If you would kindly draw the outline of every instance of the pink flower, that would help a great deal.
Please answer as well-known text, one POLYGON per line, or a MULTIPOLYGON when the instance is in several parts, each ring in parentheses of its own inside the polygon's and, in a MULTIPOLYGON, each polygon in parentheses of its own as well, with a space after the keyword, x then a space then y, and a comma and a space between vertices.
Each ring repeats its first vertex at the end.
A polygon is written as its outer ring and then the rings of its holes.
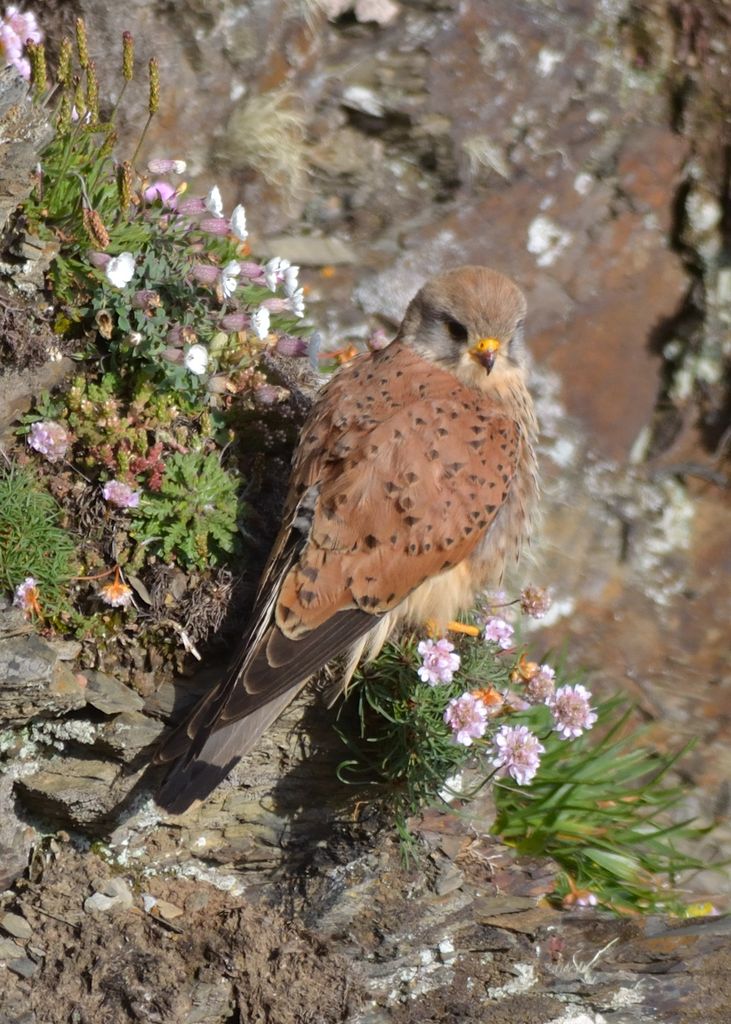
POLYGON ((466 746, 471 746, 473 740, 481 737, 485 734, 488 712, 483 701, 466 691, 460 697, 456 697, 450 700, 444 713, 444 720, 452 729, 456 743, 466 746))
POLYGON ((39 612, 38 589, 38 582, 31 576, 25 578, 21 584, 15 589, 13 604, 17 607, 21 608, 26 614, 30 612, 39 612))
POLYGON ((422 656, 423 664, 418 670, 418 674, 421 680, 432 686, 442 683, 448 683, 452 682, 454 672, 458 671, 460 664, 460 656, 454 653, 454 645, 445 638, 435 641, 429 639, 419 642, 417 649, 418 653, 422 656))
POLYGON ((177 208, 177 191, 171 184, 163 180, 159 180, 154 182, 144 190, 143 195, 146 202, 151 203, 158 201, 165 207, 173 210, 177 208))
POLYGON ((555 689, 555 672, 548 664, 541 664, 536 671, 527 682, 526 687, 526 694, 529 700, 533 703, 546 703, 553 697, 555 689))
POLYGON ((552 594, 549 589, 533 586, 527 586, 522 590, 520 602, 521 610, 526 614, 536 619, 543 618, 552 605, 552 594))
POLYGON ((484 639, 489 642, 497 644, 503 651, 512 647, 514 630, 512 626, 502 618, 496 616, 492 616, 486 621, 484 632, 484 639))
POLYGON ((590 702, 592 695, 586 688, 580 685, 560 687, 546 702, 554 717, 554 729, 564 739, 571 739, 581 736, 583 731, 591 729, 597 720, 597 714, 591 709, 590 702))
POLYGON ((138 507, 140 499, 140 492, 135 490, 125 483, 114 479, 105 484, 102 490, 104 499, 110 503, 122 508, 134 508, 138 507))
POLYGON ((67 452, 70 441, 69 434, 63 425, 54 421, 37 421, 31 425, 28 440, 29 446, 46 457, 49 462, 54 463, 63 459, 67 452))
POLYGON ((30 63, 23 55, 23 50, 27 42, 40 43, 43 37, 33 13, 20 13, 15 5, 7 7, 5 15, 0 23, 0 46, 7 62, 14 65, 23 78, 30 79, 30 63))
POLYGON ((533 779, 540 765, 540 755, 545 749, 537 737, 525 726, 502 726, 494 736, 495 753, 490 762, 497 767, 499 775, 510 775, 520 785, 526 785, 533 779))

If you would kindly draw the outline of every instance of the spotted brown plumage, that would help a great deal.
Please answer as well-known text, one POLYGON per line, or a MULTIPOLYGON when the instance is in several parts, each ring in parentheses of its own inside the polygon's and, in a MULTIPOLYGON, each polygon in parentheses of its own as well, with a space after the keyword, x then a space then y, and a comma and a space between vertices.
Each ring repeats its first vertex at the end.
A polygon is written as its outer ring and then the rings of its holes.
POLYGON ((522 345, 523 295, 509 279, 483 267, 465 267, 434 277, 411 301, 396 339, 382 351, 361 356, 339 371, 318 396, 295 452, 283 524, 261 581, 252 620, 232 671, 164 743, 155 760, 175 763, 158 798, 163 807, 178 811, 210 792, 315 672, 338 654, 348 653, 343 686, 362 655, 373 656, 398 624, 441 626, 471 605, 478 590, 499 580, 509 559, 516 558, 529 531, 536 504, 535 420, 524 377, 522 345))

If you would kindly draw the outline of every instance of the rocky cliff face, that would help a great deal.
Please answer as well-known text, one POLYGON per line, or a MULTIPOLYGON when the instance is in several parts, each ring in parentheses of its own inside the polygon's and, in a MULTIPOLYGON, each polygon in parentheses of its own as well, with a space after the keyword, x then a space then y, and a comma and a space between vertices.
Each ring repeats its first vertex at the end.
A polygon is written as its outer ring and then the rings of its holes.
MULTIPOLYGON (((383 25, 352 12, 329 22, 315 2, 126 3, 35 4, 53 40, 81 12, 101 66, 125 28, 134 31, 140 61, 154 53, 161 59, 165 114, 146 143, 150 154, 189 159, 192 191, 217 179, 228 201, 246 203, 255 250, 289 257, 305 266, 312 312, 329 348, 363 341, 377 325, 397 322, 410 295, 433 271, 464 262, 487 263, 512 275, 527 293, 546 486, 545 515, 531 576, 556 590, 555 615, 532 640, 539 648, 566 644, 570 663, 588 666, 595 691, 628 693, 639 705, 659 749, 699 736, 685 770, 697 789, 690 811, 721 821, 714 843, 728 845, 729 713, 728 640, 731 515, 727 494, 731 355, 731 292, 728 128, 731 63, 728 11, 719 3, 403 1, 383 25)), ((212 896, 216 913, 232 913, 239 894, 249 887, 287 901, 314 928, 335 937, 328 952, 361 961, 351 998, 322 975, 333 1001, 313 999, 309 1017, 280 1009, 275 1019, 237 1003, 241 1020, 482 1020, 482 1010, 454 992, 474 984, 496 1020, 565 1020, 567 999, 590 1020, 698 1020, 697 999, 711 999, 702 1019, 723 1019, 723 927, 675 932, 524 916, 534 889, 528 868, 517 875, 506 854, 452 826, 427 820, 428 867, 405 880, 388 842, 374 840, 367 822, 354 829, 329 787, 336 755, 303 762, 292 733, 304 714, 299 703, 227 788, 186 821, 159 822, 136 787, 173 696, 167 689, 147 704, 102 672, 74 675, 69 648, 50 649, 5 613, 0 662, 6 666, 3 714, 16 725, 27 724, 0 792, 8 813, 0 833, 7 879, 24 870, 31 846, 49 823, 84 837, 103 837, 112 863, 152 897, 184 911, 129 931, 140 949, 162 942, 171 979, 186 970, 170 951, 203 925, 199 888, 143 881, 166 867, 229 888, 230 897, 212 896), (600 985, 589 961, 613 939, 611 981, 600 985), (505 890, 518 904, 479 904, 505 890), (411 897, 419 904, 418 922, 403 911, 411 897), (664 971, 683 970, 678 987, 664 971)), ((106 892, 107 870, 62 847, 45 854, 45 863, 65 865, 72 884, 63 903, 59 870, 50 866, 47 904, 33 879, 21 898, 43 956, 21 935, 0 957, 17 962, 17 1020, 47 1017, 24 1018, 24 985, 52 985, 42 957, 61 948, 69 935, 43 931, 44 912, 78 931, 87 895, 106 892)), ((159 1019, 220 1021, 241 994, 233 966, 228 981, 204 979, 173 1008, 161 1004, 159 1019)), ((283 937, 277 920, 265 961, 287 948, 316 976, 310 939, 283 937)), ((130 138, 141 121, 145 96, 127 117, 130 138)), ((113 1021, 156 1019, 121 1006, 113 1021)), ((305 715, 308 747, 327 742, 305 715)), ((220 954, 197 952, 189 962, 218 965, 220 954)), ((138 974, 140 1007, 154 980, 138 974)))

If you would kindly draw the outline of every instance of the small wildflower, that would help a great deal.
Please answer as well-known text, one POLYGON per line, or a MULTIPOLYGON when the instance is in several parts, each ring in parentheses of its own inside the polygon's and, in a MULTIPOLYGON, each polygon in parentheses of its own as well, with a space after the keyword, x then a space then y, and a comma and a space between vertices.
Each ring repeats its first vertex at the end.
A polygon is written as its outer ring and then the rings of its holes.
POLYGON ((486 731, 488 711, 482 701, 470 693, 465 693, 450 700, 444 713, 444 720, 452 729, 455 743, 466 746, 471 746, 473 740, 482 737, 486 731))
POLYGON ((596 894, 588 890, 582 889, 574 889, 562 899, 562 906, 566 909, 573 907, 578 907, 585 908, 597 905, 598 900, 596 894))
POLYGON ((526 586, 521 593, 520 605, 523 612, 531 617, 538 619, 543 618, 552 605, 552 594, 550 589, 533 586, 526 586))
POLYGON ((147 165, 148 169, 151 174, 162 174, 175 173, 180 175, 185 173, 187 166, 186 161, 182 160, 160 158, 150 160, 147 165))
POLYGON ((209 211, 215 218, 223 218, 223 203, 220 190, 216 184, 209 191, 204 201, 205 209, 209 211))
POLYGON ((554 729, 564 739, 571 739, 581 736, 584 731, 591 729, 597 720, 597 714, 591 709, 590 702, 592 696, 591 692, 581 685, 560 687, 546 702, 554 717, 554 729))
POLYGON ((129 252, 124 252, 110 260, 105 269, 105 273, 108 280, 114 287, 123 288, 130 282, 134 275, 136 269, 134 256, 129 252))
POLYGON ((299 266, 291 265, 284 270, 283 277, 284 290, 287 297, 292 298, 298 290, 298 284, 299 266))
POLYGON ((503 590, 497 590, 493 591, 486 591, 483 595, 483 609, 486 616, 500 616, 505 617, 509 603, 507 593, 503 590))
POLYGON ((540 755, 545 749, 537 737, 525 726, 502 726, 494 737, 495 750, 490 762, 497 768, 500 775, 510 775, 520 785, 526 785, 533 779, 540 765, 540 755))
POLYGON ((445 638, 436 641, 429 639, 422 641, 418 644, 417 650, 424 662, 418 670, 418 674, 420 679, 432 686, 442 683, 452 683, 454 673, 459 669, 461 657, 454 652, 454 645, 445 638))
POLYGON ((186 353, 184 357, 184 364, 186 368, 195 375, 200 376, 206 373, 208 366, 208 352, 204 346, 200 344, 194 344, 186 353))
POLYGON ((270 312, 262 306, 257 309, 251 316, 251 326, 259 340, 265 340, 268 336, 270 332, 270 312))
POLYGON ((15 5, 8 7, 0 23, 0 47, 8 64, 13 64, 24 79, 28 80, 30 76, 30 63, 27 58, 23 56, 23 50, 27 43, 39 44, 43 37, 33 13, 20 13, 15 5))
POLYGON ((124 482, 114 479, 105 483, 102 491, 103 497, 107 502, 121 508, 134 508, 138 507, 140 499, 140 492, 132 488, 124 482))
POLYGON ((299 319, 303 318, 305 314, 304 292, 302 288, 298 288, 294 293, 289 300, 292 313, 299 319))
POLYGON ((143 193, 143 197, 147 203, 152 203, 158 201, 165 207, 174 210, 177 206, 177 191, 171 184, 163 180, 159 180, 154 182, 145 189, 143 193))
POLYGON ((38 584, 34 577, 28 576, 19 584, 15 590, 13 604, 23 610, 26 615, 33 613, 40 615, 40 608, 38 590, 38 584))
POLYGON ((241 241, 245 241, 248 235, 245 209, 243 205, 239 204, 234 209, 230 221, 230 229, 232 234, 241 241))
POLYGON ((484 639, 489 642, 497 644, 501 649, 506 650, 512 646, 513 640, 514 628, 506 621, 502 618, 497 616, 491 616, 485 624, 484 633, 484 639))
POLYGON ((63 425, 55 421, 46 420, 32 423, 28 437, 29 446, 46 457, 49 462, 54 463, 62 460, 65 456, 69 447, 70 439, 67 431, 63 425))
POLYGON ((264 271, 266 284, 271 291, 275 291, 280 281, 283 280, 286 270, 290 268, 290 261, 278 257, 274 257, 265 264, 264 271))
POLYGON ((115 569, 115 578, 113 583, 107 584, 101 587, 99 593, 103 601, 113 607, 127 607, 131 602, 133 594, 132 589, 121 581, 119 569, 115 569))
POLYGON ((526 684, 526 695, 532 703, 546 703, 553 697, 555 690, 555 672, 553 668, 546 664, 541 664, 526 684))
POLYGON ((240 274, 240 267, 237 261, 232 260, 222 268, 220 282, 224 298, 229 299, 234 293, 238 285, 238 278, 240 274))

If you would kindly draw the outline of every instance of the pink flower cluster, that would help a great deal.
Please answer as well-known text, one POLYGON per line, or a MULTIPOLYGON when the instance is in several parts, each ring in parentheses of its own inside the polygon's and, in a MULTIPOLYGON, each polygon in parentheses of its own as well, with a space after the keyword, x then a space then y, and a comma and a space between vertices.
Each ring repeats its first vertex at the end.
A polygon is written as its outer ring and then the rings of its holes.
POLYGON ((444 713, 444 720, 452 729, 456 743, 466 746, 471 746, 473 739, 481 738, 485 733, 487 724, 488 710, 483 701, 466 691, 460 696, 450 700, 444 713))
POLYGON ((69 434, 63 425, 55 421, 37 421, 32 424, 28 436, 28 445, 46 457, 48 461, 54 463, 63 459, 67 453, 70 441, 69 434))
POLYGON ((520 785, 527 785, 535 776, 540 764, 540 756, 545 750, 538 737, 525 726, 502 726, 494 736, 495 751, 491 760, 499 775, 509 775, 520 785))
POLYGON ((24 79, 29 80, 30 76, 30 64, 28 59, 22 55, 27 42, 40 43, 43 37, 43 33, 39 28, 34 13, 21 13, 15 5, 10 5, 6 10, 5 14, 0 22, 0 44, 7 63, 13 65, 24 79))
POLYGON ((505 650, 509 649, 513 643, 514 628, 504 619, 498 616, 491 616, 485 624, 484 633, 484 639, 488 642, 497 644, 500 649, 505 650))
POLYGON ((126 483, 113 479, 105 484, 102 490, 103 496, 106 501, 121 508, 134 508, 138 507, 140 500, 140 492, 132 488, 126 483))
POLYGON ((581 685, 560 687, 546 702, 551 711, 554 718, 554 730, 559 733, 562 739, 572 739, 580 736, 585 730, 589 730, 596 723, 598 715, 592 710, 590 704, 592 693, 581 685))
POLYGON ((417 649, 423 660, 423 664, 418 670, 420 679, 432 686, 442 683, 452 683, 454 673, 458 670, 460 663, 460 656, 454 653, 454 645, 444 638, 435 642, 430 639, 420 642, 417 649))

